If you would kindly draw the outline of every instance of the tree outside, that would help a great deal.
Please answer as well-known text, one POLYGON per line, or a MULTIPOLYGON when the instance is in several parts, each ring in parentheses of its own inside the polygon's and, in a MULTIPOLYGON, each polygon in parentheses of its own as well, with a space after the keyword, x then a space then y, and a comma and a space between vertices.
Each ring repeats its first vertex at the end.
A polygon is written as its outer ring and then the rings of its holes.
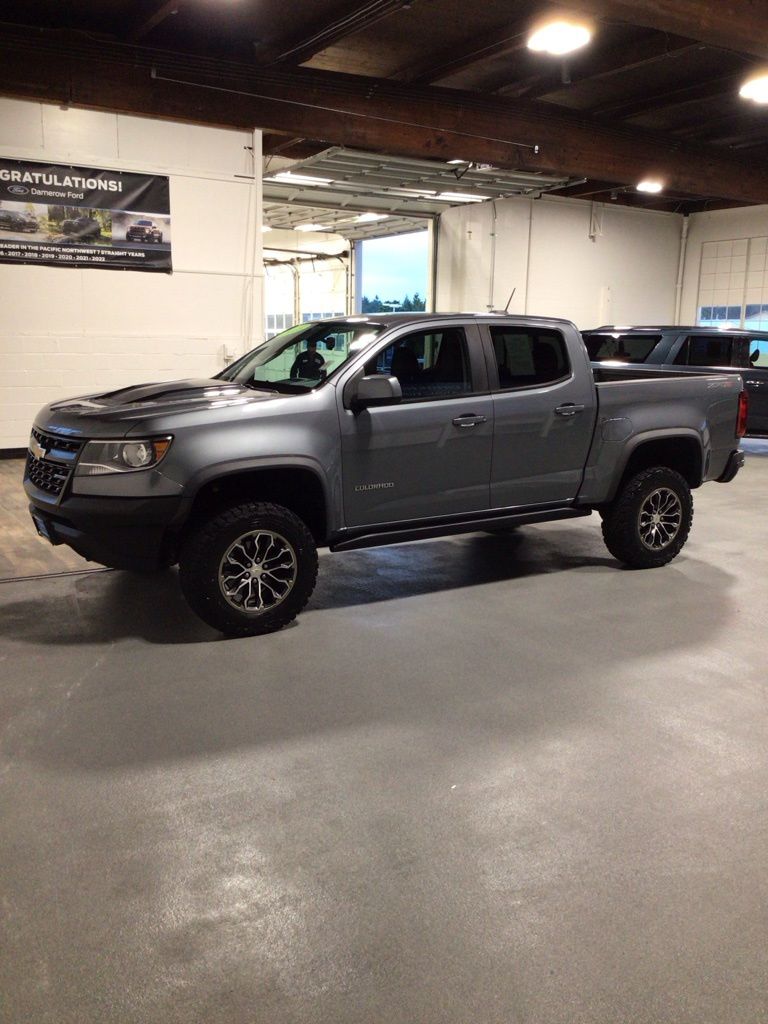
POLYGON ((411 296, 406 294, 401 300, 393 299, 384 301, 376 294, 372 300, 363 295, 361 307, 362 313, 400 312, 425 311, 426 301, 416 292, 411 296))

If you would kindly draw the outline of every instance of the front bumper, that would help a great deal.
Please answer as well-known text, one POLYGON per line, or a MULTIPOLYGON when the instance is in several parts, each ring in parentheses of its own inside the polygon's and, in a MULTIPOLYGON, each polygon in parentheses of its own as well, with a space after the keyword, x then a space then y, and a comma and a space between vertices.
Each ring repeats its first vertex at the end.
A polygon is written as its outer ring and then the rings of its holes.
POLYGON ((740 449, 731 452, 723 472, 717 479, 717 482, 724 483, 729 483, 734 479, 739 470, 743 467, 745 460, 745 453, 740 449))
POLYGON ((114 568, 147 571, 158 568, 166 562, 171 552, 171 544, 182 509, 182 497, 129 498, 69 497, 60 505, 53 505, 32 495, 28 488, 29 509, 38 532, 53 544, 66 544, 86 559, 114 568))

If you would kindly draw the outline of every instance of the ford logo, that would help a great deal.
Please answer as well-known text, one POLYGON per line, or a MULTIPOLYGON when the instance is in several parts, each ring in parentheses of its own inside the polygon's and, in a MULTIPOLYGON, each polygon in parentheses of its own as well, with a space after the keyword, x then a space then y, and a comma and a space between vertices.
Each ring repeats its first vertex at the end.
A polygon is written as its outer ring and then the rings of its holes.
POLYGON ((23 186, 17 185, 12 185, 8 187, 7 191, 15 195, 24 195, 29 193, 29 189, 23 186))

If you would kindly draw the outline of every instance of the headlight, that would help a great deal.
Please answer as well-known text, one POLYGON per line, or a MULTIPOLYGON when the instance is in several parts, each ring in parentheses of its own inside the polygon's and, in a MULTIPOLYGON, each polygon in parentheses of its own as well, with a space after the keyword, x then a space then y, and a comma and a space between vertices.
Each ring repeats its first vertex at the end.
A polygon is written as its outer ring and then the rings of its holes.
POLYGON ((156 467, 170 448, 172 437, 159 438, 124 441, 88 441, 76 466, 76 475, 89 476, 136 471, 156 467))

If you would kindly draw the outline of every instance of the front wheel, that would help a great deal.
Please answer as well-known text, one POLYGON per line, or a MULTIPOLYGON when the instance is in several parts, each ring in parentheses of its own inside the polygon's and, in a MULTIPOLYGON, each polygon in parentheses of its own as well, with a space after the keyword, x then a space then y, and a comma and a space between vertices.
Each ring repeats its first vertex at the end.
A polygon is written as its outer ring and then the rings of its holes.
POLYGON ((673 560, 684 546, 691 528, 693 513, 693 501, 689 485, 679 473, 666 467, 653 467, 640 472, 625 483, 611 506, 601 511, 603 538, 610 553, 620 561, 634 568, 653 568, 662 566, 673 560))
POLYGON ((258 635, 278 630, 292 621, 305 605, 315 587, 318 565, 316 545, 306 525, 294 514, 282 506, 265 503, 246 503, 223 511, 195 529, 183 546, 179 561, 181 587, 188 604, 204 622, 230 636, 258 635))

